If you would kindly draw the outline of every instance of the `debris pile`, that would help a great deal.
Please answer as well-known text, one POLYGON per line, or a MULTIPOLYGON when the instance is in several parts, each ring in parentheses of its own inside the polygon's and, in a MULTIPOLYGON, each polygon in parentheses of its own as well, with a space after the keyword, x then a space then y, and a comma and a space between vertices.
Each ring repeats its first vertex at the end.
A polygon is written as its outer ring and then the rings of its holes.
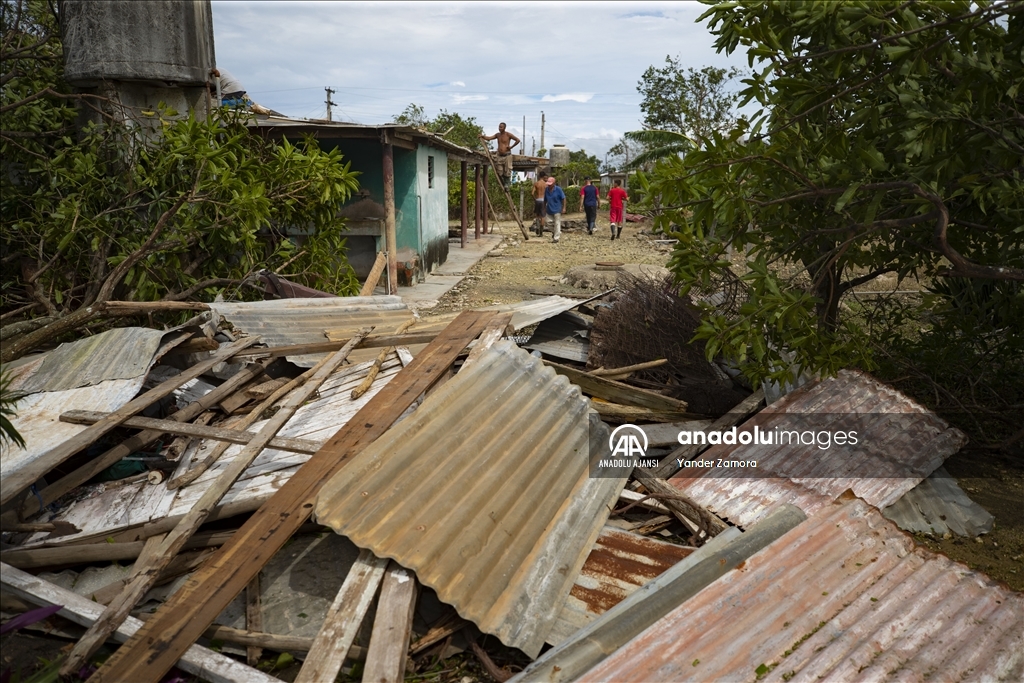
POLYGON ((65 675, 86 670, 102 646, 111 652, 89 681, 160 681, 172 667, 212 681, 333 680, 340 673, 397 682, 449 660, 479 661, 472 675, 500 680, 710 679, 841 675, 868 667, 922 676, 939 665, 949 677, 1019 678, 1024 664, 1024 600, 975 572, 919 549, 895 524, 933 533, 983 533, 992 522, 940 469, 965 442, 962 434, 897 392, 859 371, 811 382, 765 407, 763 392, 741 388, 690 343, 696 322, 689 303, 661 282, 623 276, 617 289, 586 300, 553 297, 420 320, 398 297, 307 298, 245 303, 219 301, 181 328, 113 330, 13 363, 14 388, 23 392, 14 421, 27 447, 4 446, 2 476, 2 608, 5 618, 73 641, 61 666, 65 675), (853 433, 859 438, 829 452, 816 433, 853 433), (957 604, 940 611, 931 596, 938 581, 957 604), (940 634, 955 625, 959 647, 942 645, 940 634), (797 442, 765 439, 795 431, 797 442))

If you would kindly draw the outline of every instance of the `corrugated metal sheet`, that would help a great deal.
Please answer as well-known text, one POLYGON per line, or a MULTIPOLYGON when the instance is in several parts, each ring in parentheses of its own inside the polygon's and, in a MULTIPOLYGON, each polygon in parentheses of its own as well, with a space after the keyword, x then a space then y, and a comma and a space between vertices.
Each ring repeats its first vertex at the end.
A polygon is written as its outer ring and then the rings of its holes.
POLYGON ((940 468, 894 504, 883 510, 883 515, 907 531, 942 536, 948 532, 962 536, 973 537, 991 531, 994 521, 993 515, 969 498, 944 468, 940 468))
POLYGON ((588 339, 588 327, 579 316, 567 311, 541 322, 524 348, 536 350, 546 355, 582 363, 586 363, 589 356, 590 343, 588 339))
MULTIPOLYGON (((105 538, 113 533, 171 516, 181 515, 189 511, 216 477, 224 470, 244 447, 233 444, 211 468, 186 488, 170 491, 165 482, 155 485, 142 482, 112 488, 76 501, 58 513, 53 519, 67 521, 81 529, 80 533, 58 539, 62 543, 98 537, 105 538)), ((350 393, 367 375, 371 362, 342 367, 321 386, 315 398, 299 408, 280 431, 278 436, 323 441, 330 437, 389 382, 411 358, 403 348, 399 353, 388 357, 370 389, 354 402, 350 393)), ((230 505, 242 511, 256 509, 291 477, 311 455, 266 448, 250 465, 222 499, 219 507, 230 505)), ((203 440, 183 454, 179 463, 180 468, 203 459, 218 442, 203 440)), ((48 532, 33 535, 25 545, 47 545, 48 532)), ((255 433, 265 425, 265 419, 249 427, 248 431, 255 433)))
POLYGON ((20 385, 19 390, 28 393, 44 391, 60 391, 95 385, 107 380, 130 379, 145 375, 151 367, 162 338, 167 332, 135 327, 126 327, 109 330, 99 334, 62 345, 47 353, 40 367, 20 385))
MULTIPOLYGON (((350 329, 354 331, 369 325, 376 325, 375 334, 391 333, 399 325, 412 317, 412 313, 398 296, 353 297, 286 299, 251 302, 219 302, 211 304, 211 309, 245 335, 259 335, 268 346, 284 346, 328 341, 324 331, 330 329, 350 329)), ((287 357, 290 361, 304 367, 312 367, 324 354, 287 357)), ((354 356, 353 360, 360 361, 364 359, 354 356)))
POLYGON ((546 641, 556 646, 643 586, 692 553, 696 549, 670 543, 606 525, 590 551, 555 625, 546 641))
POLYGON ((683 470, 670 481, 702 504, 739 526, 749 526, 765 516, 774 505, 787 501, 810 513, 849 489, 880 510, 894 503, 928 476, 967 441, 964 434, 892 388, 859 371, 843 370, 834 378, 812 383, 791 393, 752 417, 740 429, 751 430, 756 426, 763 432, 792 426, 794 419, 814 431, 843 429, 853 420, 859 435, 858 445, 822 449, 817 445, 719 445, 711 447, 700 457, 707 460, 757 460, 757 469, 717 468, 710 470, 683 470))
POLYGON ((832 504, 687 601, 580 678, 587 681, 698 681, 941 680, 1024 680, 1024 597, 949 559, 918 547, 875 509, 858 499, 832 504))
POLYGON ((421 407, 358 455, 321 490, 315 509, 316 518, 359 545, 415 571, 422 583, 435 589, 439 597, 484 631, 535 657, 550 631, 625 479, 588 477, 589 440, 606 441, 607 428, 589 430, 589 403, 576 387, 511 342, 500 342, 425 399, 421 407))
POLYGON ((513 313, 512 324, 515 329, 519 330, 547 319, 581 305, 586 300, 574 299, 558 296, 549 296, 540 299, 509 304, 502 304, 482 308, 477 310, 489 310, 513 313))

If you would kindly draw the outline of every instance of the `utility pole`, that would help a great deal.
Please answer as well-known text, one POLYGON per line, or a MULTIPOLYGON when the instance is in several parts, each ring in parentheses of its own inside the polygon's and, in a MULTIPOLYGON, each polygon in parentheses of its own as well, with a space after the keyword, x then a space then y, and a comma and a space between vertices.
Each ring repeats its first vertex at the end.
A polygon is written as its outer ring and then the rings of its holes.
POLYGON ((541 149, 545 149, 545 115, 543 111, 541 113, 541 124, 540 147, 541 149))
POLYGON ((336 91, 329 87, 324 87, 327 94, 327 98, 325 102, 327 106, 327 121, 332 121, 332 107, 337 105, 331 101, 331 95, 335 93, 336 91))
POLYGON ((525 155, 525 148, 526 126, 526 118, 524 114, 523 118, 522 137, 521 151, 520 153, 525 155))

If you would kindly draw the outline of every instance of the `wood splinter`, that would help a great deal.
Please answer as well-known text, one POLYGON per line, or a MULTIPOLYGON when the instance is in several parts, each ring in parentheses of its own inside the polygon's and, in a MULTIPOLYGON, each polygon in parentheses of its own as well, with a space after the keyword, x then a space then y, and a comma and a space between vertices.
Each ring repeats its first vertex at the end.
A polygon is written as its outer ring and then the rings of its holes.
MULTIPOLYGON (((396 346, 386 346, 377 356, 369 370, 367 377, 355 388, 351 391, 351 399, 355 400, 362 396, 369 390, 377 376, 387 356, 396 352, 396 346)), ((418 321, 414 318, 399 326, 395 333, 397 335, 404 334, 418 321)))

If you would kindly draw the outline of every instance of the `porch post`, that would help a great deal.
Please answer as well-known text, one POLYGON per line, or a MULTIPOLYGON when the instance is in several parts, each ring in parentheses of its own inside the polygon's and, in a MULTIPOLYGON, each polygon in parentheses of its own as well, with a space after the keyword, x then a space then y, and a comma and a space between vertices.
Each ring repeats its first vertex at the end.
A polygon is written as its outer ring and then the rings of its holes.
POLYGON ((465 248, 467 241, 468 219, 467 175, 467 160, 462 160, 460 164, 461 180, 461 247, 465 248))
POLYGON ((397 243, 395 197, 394 174, 394 161, 393 146, 385 135, 384 139, 382 160, 383 172, 385 218, 385 248, 387 252, 387 263, 389 290, 389 294, 397 294, 398 290, 397 265, 397 243))

